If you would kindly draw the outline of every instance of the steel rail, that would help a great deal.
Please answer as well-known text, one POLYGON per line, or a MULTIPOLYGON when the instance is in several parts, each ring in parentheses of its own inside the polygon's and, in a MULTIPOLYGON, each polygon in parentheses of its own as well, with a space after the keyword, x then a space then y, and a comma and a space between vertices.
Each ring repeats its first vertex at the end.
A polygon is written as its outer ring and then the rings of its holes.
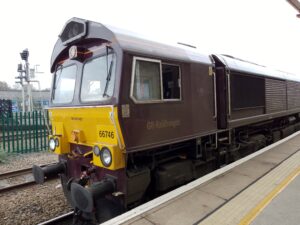
MULTIPOLYGON (((32 175, 32 167, 28 168, 12 171, 6 173, 0 174, 0 180, 4 180, 20 176, 28 174, 28 175, 32 175)), ((13 184, 8 186, 2 187, 0 187, 0 193, 2 193, 16 189, 24 187, 31 186, 35 184, 36 184, 34 180, 31 180, 17 184, 13 184)), ((47 165, 43 165, 40 167, 44 167, 52 164, 45 164, 47 165)), ((52 179, 56 179, 54 178, 49 178, 49 180, 52 179)))
MULTIPOLYGON (((7 172, 0 174, 0 180, 6 179, 12 177, 14 177, 28 173, 30 173, 32 171, 32 167, 28 167, 28 168, 21 169, 7 172)), ((50 164, 44 164, 40 166, 43 167, 44 167, 48 165, 52 165, 50 164)))
POLYGON ((59 216, 51 219, 38 224, 39 225, 54 225, 58 223, 59 222, 63 222, 72 218, 74 214, 74 211, 70 211, 72 212, 69 212, 65 214, 59 216))
POLYGON ((35 181, 29 181, 25 182, 18 184, 5 187, 1 188, 0 189, 0 194, 5 192, 20 188, 34 185, 35 183, 35 181))

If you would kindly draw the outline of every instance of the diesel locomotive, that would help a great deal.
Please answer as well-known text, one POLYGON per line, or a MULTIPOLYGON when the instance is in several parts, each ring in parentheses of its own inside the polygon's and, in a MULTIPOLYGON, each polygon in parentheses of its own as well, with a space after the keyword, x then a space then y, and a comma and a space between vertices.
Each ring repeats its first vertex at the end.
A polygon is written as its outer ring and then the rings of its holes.
POLYGON ((204 55, 194 49, 180 46, 173 46, 144 39, 132 33, 95 22, 72 17, 65 25, 55 45, 51 59, 51 70, 53 78, 49 111, 52 127, 52 131, 49 137, 49 150, 58 155, 59 163, 46 167, 33 166, 33 172, 36 182, 40 184, 45 181, 45 177, 60 176, 64 194, 77 214, 92 221, 104 221, 171 189, 188 182, 236 160, 280 139, 289 135, 300 128, 299 118, 300 106, 300 81, 299 77, 227 55, 204 55))

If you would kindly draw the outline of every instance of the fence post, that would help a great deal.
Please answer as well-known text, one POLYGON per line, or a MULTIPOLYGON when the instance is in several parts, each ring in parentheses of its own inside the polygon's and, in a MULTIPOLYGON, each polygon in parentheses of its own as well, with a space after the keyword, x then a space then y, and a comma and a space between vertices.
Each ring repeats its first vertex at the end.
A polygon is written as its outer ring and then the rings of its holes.
POLYGON ((8 146, 7 150, 9 154, 11 150, 10 132, 11 125, 8 117, 6 117, 5 120, 6 120, 7 128, 8 128, 6 133, 7 135, 7 145, 8 143, 7 147, 8 146))
POLYGON ((16 128, 14 118, 12 113, 12 116, 10 117, 11 123, 12 137, 11 141, 12 139, 12 152, 15 152, 16 151, 15 146, 15 130, 16 128))
POLYGON ((40 150, 44 150, 42 146, 42 141, 43 129, 45 129, 42 125, 42 114, 40 110, 39 113, 39 134, 38 145, 40 149, 40 150))
POLYGON ((21 139, 21 153, 24 153, 24 143, 23 139, 24 141, 23 132, 23 112, 20 112, 19 115, 20 121, 20 125, 21 139))
POLYGON ((38 111, 35 111, 35 147, 34 151, 38 151, 39 150, 38 147, 38 137, 39 139, 38 133, 39 129, 38 122, 38 111))
POLYGON ((33 119, 32 118, 33 116, 31 112, 28 112, 28 123, 29 127, 28 125, 29 130, 28 128, 29 134, 29 152, 33 151, 32 150, 32 139, 34 136, 32 130, 32 123, 33 119))
POLYGON ((3 151, 5 148, 5 127, 4 123, 5 123, 4 119, 4 115, 5 114, 1 113, 1 118, 2 132, 2 139, 3 151))
POLYGON ((23 128, 25 133, 25 146, 26 146, 24 150, 25 150, 25 153, 27 153, 28 149, 28 132, 27 125, 28 127, 27 122, 27 114, 29 113, 24 112, 24 124, 23 128))
POLYGON ((49 120, 49 114, 48 110, 43 112, 44 113, 43 120, 43 124, 46 129, 44 129, 44 149, 47 150, 48 146, 47 142, 49 133, 48 134, 49 122, 48 124, 49 120))
POLYGON ((13 114, 15 118, 16 132, 15 131, 17 146, 17 150, 19 153, 20 149, 19 140, 20 140, 19 131, 20 128, 18 118, 18 113, 16 112, 13 114))

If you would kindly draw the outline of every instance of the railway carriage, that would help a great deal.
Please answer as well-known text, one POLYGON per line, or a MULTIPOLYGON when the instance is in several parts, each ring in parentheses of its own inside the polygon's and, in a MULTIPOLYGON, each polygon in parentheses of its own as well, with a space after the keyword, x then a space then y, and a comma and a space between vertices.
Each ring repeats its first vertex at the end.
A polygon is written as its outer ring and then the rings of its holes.
POLYGON ((210 55, 200 54, 194 49, 166 45, 141 38, 134 34, 82 19, 74 18, 66 23, 54 48, 51 60, 51 71, 54 75, 51 94, 51 102, 49 110, 52 126, 52 133, 49 138, 49 149, 59 155, 59 163, 43 168, 34 165, 33 172, 37 183, 43 183, 46 177, 60 175, 64 192, 70 203, 80 215, 91 220, 104 221, 151 198, 177 187, 278 140, 299 129, 300 95, 300 79, 290 74, 269 69, 265 67, 226 55, 210 55))

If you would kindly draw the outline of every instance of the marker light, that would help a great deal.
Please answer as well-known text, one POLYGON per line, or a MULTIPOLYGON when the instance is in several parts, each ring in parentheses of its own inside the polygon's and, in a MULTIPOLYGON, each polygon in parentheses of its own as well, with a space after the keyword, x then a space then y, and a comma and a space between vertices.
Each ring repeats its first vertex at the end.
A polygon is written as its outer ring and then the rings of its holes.
POLYGON ((77 46, 71 46, 69 50, 69 58, 72 59, 73 59, 77 58, 78 54, 77 46))
POLYGON ((111 165, 112 161, 112 157, 111 153, 109 149, 105 147, 104 146, 101 150, 100 155, 101 161, 104 166, 109 167, 111 165))
POLYGON ((100 156, 100 148, 98 146, 94 146, 93 151, 95 155, 100 156))

